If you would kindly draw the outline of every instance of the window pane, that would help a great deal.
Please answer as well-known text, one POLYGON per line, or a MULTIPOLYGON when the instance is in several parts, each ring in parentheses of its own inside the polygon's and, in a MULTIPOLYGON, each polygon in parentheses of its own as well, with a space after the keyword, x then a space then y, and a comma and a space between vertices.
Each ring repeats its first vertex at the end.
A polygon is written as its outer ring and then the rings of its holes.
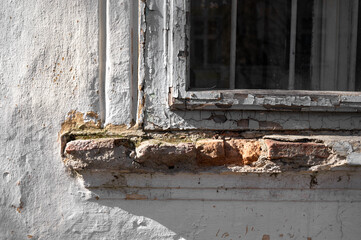
POLYGON ((231 0, 193 0, 191 3, 191 26, 190 55, 190 84, 191 88, 225 89, 229 88, 230 48, 230 28, 231 18, 230 14, 231 8, 231 0))
POLYGON ((357 45, 357 55, 356 71, 355 90, 357 91, 361 91, 361 15, 361 3, 360 1, 358 11, 359 15, 358 20, 358 26, 357 45))
POLYGON ((238 2, 237 36, 236 59, 236 88, 249 89, 287 89, 288 86, 290 38, 291 0, 243 0, 238 2))
POLYGON ((354 0, 300 0, 191 0, 190 73, 190 87, 194 89, 226 89, 233 85, 233 76, 235 76, 235 89, 282 89, 336 91, 361 91, 361 31, 357 31, 361 24, 360 10, 361 4, 354 0), (237 10, 237 14, 232 14, 232 7, 237 10), (236 43, 231 50, 231 41, 236 43))
MULTIPOLYGON (((312 90, 311 77, 311 57, 312 43, 313 27, 315 22, 313 21, 314 17, 314 0, 299 0, 297 6, 297 33, 296 38, 295 71, 295 90, 312 90)), ((320 87, 316 86, 315 90, 320 87)))

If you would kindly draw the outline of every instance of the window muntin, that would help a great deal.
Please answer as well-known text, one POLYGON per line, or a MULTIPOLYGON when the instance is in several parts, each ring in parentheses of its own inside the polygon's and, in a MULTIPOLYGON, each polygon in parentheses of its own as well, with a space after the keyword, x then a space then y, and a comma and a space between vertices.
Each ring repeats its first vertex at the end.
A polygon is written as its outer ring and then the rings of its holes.
POLYGON ((357 25, 353 19, 357 19, 357 7, 358 1, 350 0, 339 1, 334 0, 255 0, 203 0, 199 1, 191 1, 190 59, 189 86, 191 90, 203 89, 260 89, 303 90, 358 91, 361 85, 356 79, 360 63, 356 65, 357 25))

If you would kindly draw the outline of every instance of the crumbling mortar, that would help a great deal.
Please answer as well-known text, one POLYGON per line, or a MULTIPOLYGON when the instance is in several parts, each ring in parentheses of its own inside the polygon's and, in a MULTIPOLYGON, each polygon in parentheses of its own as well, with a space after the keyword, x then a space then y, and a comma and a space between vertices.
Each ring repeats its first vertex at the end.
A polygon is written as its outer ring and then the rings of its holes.
MULTIPOLYGON (((133 162, 133 171, 141 172, 164 171, 168 173, 173 173, 178 171, 177 166, 167 166, 170 168, 160 170, 162 163, 154 163, 155 169, 145 169, 142 162, 138 160, 135 153, 136 149, 146 142, 152 142, 158 146, 166 146, 170 145, 175 146, 185 143, 190 143, 194 145, 203 140, 221 140, 224 142, 240 139, 259 142, 261 150, 260 155, 256 161, 250 162, 248 166, 242 166, 244 163, 238 165, 230 164, 219 167, 215 166, 211 168, 207 167, 199 166, 197 171, 221 171, 242 172, 281 172, 290 170, 303 172, 319 170, 327 170, 344 165, 348 156, 334 150, 331 139, 344 136, 356 135, 354 132, 338 132, 337 136, 334 132, 277 131, 279 132, 271 131, 273 135, 268 135, 270 131, 236 131, 216 130, 199 131, 191 130, 185 131, 179 130, 169 131, 145 131, 134 128, 128 128, 122 125, 118 126, 110 124, 103 128, 97 124, 97 120, 98 116, 94 113, 88 113, 84 114, 77 112, 71 111, 68 118, 62 125, 62 130, 60 131, 61 149, 64 163, 68 165, 69 161, 65 155, 64 151, 67 143, 78 140, 113 139, 118 139, 123 140, 129 143, 127 147, 132 152, 128 155, 133 162), (269 159, 267 155, 268 148, 264 140, 272 140, 284 143, 294 143, 305 144, 309 143, 322 144, 328 149, 330 155, 326 158, 316 160, 312 157, 307 156, 298 158, 269 159), (331 140, 325 141, 323 138, 311 136, 316 135, 328 134, 331 140), (292 133, 298 133, 296 137, 292 138, 292 133)), ((357 145, 353 151, 361 152, 360 141, 353 140, 349 143, 353 146, 357 145)), ((87 169, 86 164, 83 169, 87 169)), ((190 168, 186 171, 191 171, 190 168)))

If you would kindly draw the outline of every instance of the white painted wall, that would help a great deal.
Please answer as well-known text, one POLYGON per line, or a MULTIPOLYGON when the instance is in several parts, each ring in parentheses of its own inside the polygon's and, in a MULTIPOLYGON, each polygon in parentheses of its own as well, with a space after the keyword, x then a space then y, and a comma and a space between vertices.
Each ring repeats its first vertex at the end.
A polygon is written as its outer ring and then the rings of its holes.
MULTIPOLYGON (((121 195, 121 189, 115 191, 115 197, 107 197, 84 187, 81 180, 70 176, 62 163, 60 152, 59 132, 68 112, 74 110, 85 113, 91 111, 104 114, 106 123, 129 124, 134 117, 134 88, 132 84, 131 29, 130 24, 136 22, 130 11, 133 7, 133 0, 108 1, 108 29, 105 36, 99 33, 98 0, 83 1, 77 0, 53 1, 49 0, 19 1, 8 0, 0 2, 0 121, 2 125, 0 133, 0 239, 233 239, 261 239, 265 235, 270 235, 270 239, 346 239, 355 240, 361 237, 361 213, 359 173, 348 176, 346 172, 338 185, 328 185, 329 191, 316 192, 316 199, 309 201, 288 200, 281 197, 286 191, 268 176, 259 175, 260 181, 269 181, 267 188, 277 188, 263 199, 254 200, 246 198, 242 200, 213 200, 220 194, 209 192, 203 200, 182 200, 128 201, 116 199, 117 194, 121 195), (105 61, 107 67, 104 92, 99 88, 101 61, 105 61), (107 37, 108 56, 99 52, 99 41, 107 37), (347 188, 354 193, 343 198, 338 189, 347 188), (102 109, 99 97, 102 93, 106 98, 106 108, 102 109), (96 194, 100 197, 97 201, 96 194)), ((297 184, 308 189, 308 178, 300 185, 293 176, 286 179, 289 185, 297 184)), ((339 176, 328 172, 328 184, 337 182, 339 176)), ((242 177, 232 176, 227 181, 243 181, 242 177)), ((189 176, 181 176, 177 181, 180 185, 189 176)), ((223 178, 216 178, 219 183, 223 178)))

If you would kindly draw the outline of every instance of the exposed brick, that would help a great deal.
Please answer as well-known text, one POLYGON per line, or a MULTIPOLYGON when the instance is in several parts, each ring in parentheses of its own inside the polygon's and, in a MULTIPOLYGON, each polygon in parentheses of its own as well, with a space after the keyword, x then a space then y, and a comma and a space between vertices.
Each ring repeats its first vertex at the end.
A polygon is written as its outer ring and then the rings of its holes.
POLYGON ((211 166, 224 165, 226 162, 226 158, 224 146, 224 141, 222 140, 201 140, 197 142, 196 151, 197 149, 197 160, 199 165, 207 166, 211 166))
POLYGON ((242 165, 251 163, 258 160, 261 151, 259 142, 254 140, 240 139, 232 139, 227 141, 219 140, 203 140, 197 142, 197 160, 200 165, 209 166, 213 166, 229 164, 242 165))
POLYGON ((302 142, 284 142, 273 140, 266 139, 265 143, 268 149, 267 151, 267 155, 269 159, 297 159, 320 158, 326 158, 330 155, 329 148, 323 144, 319 143, 307 142, 306 143, 302 142))
POLYGON ((227 162, 239 165, 248 165, 255 161, 257 161, 260 155, 261 151, 260 145, 258 141, 253 140, 241 139, 233 139, 231 140, 225 141, 225 152, 227 160, 227 162))
POLYGON ((134 147, 132 145, 127 139, 105 138, 100 139, 84 140, 78 140, 72 141, 67 143, 65 150, 65 154, 66 158, 64 160, 65 164, 69 167, 76 170, 97 169, 127 169, 132 168, 132 159, 128 156, 134 147))
POLYGON ((229 140, 225 141, 224 145, 225 149, 225 154, 228 161, 235 162, 239 162, 241 165, 242 163, 242 152, 244 144, 244 140, 242 140, 236 139, 238 140, 233 139, 231 140, 229 140))
POLYGON ((65 152, 70 154, 74 152, 83 151, 88 151, 96 149, 112 149, 119 146, 123 146, 130 147, 130 145, 129 141, 125 139, 109 138, 98 138, 100 139, 82 140, 77 140, 67 143, 65 150, 65 152))
POLYGON ((261 153, 261 149, 259 141, 248 141, 244 144, 242 153, 243 161, 244 165, 248 165, 252 163, 253 162, 257 161, 261 153))
POLYGON ((196 159, 196 151, 194 143, 181 143, 175 144, 163 142, 153 141, 146 141, 148 142, 143 142, 140 146, 136 148, 137 162, 146 167, 160 168, 162 167, 172 167, 185 168, 192 163, 194 166, 196 159))

